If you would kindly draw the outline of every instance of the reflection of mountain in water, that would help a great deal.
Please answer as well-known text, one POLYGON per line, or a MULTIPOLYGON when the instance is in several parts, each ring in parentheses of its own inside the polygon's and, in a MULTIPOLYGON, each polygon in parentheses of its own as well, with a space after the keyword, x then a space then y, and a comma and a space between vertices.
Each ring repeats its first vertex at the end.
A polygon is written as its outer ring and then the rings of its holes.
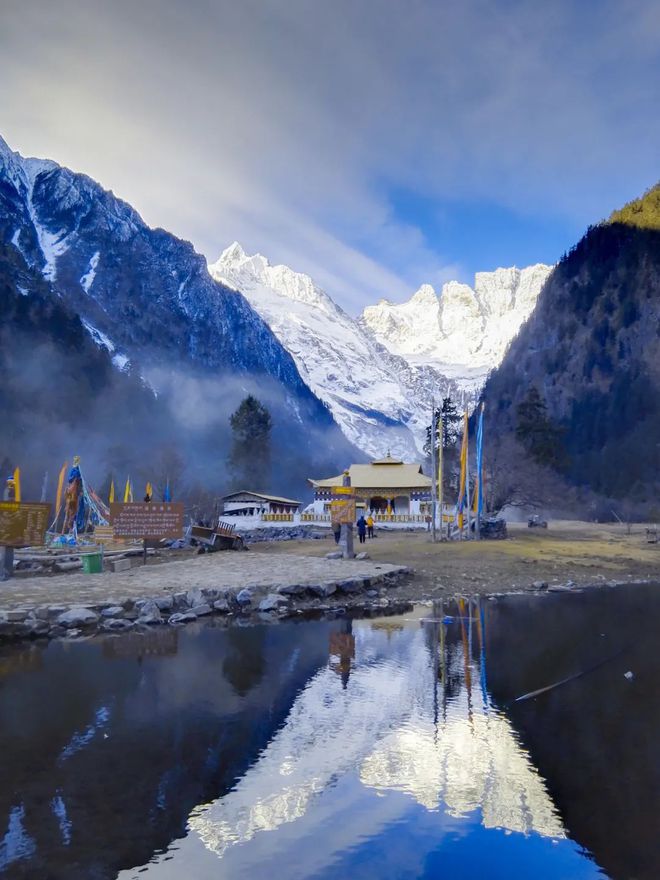
MULTIPOLYGON (((487 698, 471 681, 469 665, 458 694, 443 706, 438 683, 440 626, 410 622, 402 632, 379 632, 367 621, 353 624, 355 658, 346 689, 331 665, 317 672, 297 698, 285 722, 257 760, 229 794, 193 812, 189 824, 209 849, 222 856, 232 846, 299 820, 315 809, 320 795, 346 774, 355 773, 364 787, 377 791, 398 790, 429 810, 441 808, 453 816, 464 816, 479 809, 483 826, 559 838, 565 835, 543 782, 517 741, 507 718, 488 707, 487 698)), ((466 656, 462 642, 446 649, 447 681, 454 682, 466 656)))
POLYGON ((186 818, 195 805, 228 790, 237 776, 244 772, 285 716, 298 691, 327 659, 328 623, 313 623, 302 626, 250 627, 229 634, 213 627, 182 631, 164 627, 147 634, 78 643, 61 642, 13 651, 0 658, 0 862, 2 876, 48 877, 52 880, 111 880, 120 869, 149 861, 154 853, 185 833, 186 818))

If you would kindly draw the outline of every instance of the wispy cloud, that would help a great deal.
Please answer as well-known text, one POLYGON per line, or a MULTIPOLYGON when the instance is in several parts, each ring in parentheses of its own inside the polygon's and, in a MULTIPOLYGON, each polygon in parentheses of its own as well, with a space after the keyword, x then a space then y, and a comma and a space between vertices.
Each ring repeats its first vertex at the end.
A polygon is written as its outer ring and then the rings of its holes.
POLYGON ((560 0, 549 5, 526 0, 467 0, 463 3, 381 0, 318 2, 307 0, 186 0, 117 0, 111 4, 96 0, 6 0, 3 9, 0 50, 5 87, 0 94, 0 117, 8 143, 27 154, 46 155, 88 173, 133 203, 151 224, 162 225, 187 238, 212 260, 231 239, 311 274, 351 311, 381 295, 399 299, 424 280, 437 281, 462 270, 455 254, 444 253, 422 224, 399 217, 391 192, 405 189, 431 199, 485 199, 531 217, 544 212, 584 226, 656 180, 659 136, 660 8, 653 0, 602 0, 597 4, 560 0))

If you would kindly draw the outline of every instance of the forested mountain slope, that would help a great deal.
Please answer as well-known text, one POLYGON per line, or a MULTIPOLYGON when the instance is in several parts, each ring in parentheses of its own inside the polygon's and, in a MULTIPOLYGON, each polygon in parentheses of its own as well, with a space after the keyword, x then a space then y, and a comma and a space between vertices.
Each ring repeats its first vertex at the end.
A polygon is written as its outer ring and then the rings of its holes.
POLYGON ((658 497, 660 479, 660 186, 655 188, 588 232, 554 269, 539 298, 536 309, 511 346, 500 368, 488 379, 484 392, 492 432, 515 431, 518 406, 535 387, 546 403, 549 420, 561 431, 556 442, 563 448, 557 458, 560 467, 574 483, 587 485, 605 495, 651 501, 658 497))

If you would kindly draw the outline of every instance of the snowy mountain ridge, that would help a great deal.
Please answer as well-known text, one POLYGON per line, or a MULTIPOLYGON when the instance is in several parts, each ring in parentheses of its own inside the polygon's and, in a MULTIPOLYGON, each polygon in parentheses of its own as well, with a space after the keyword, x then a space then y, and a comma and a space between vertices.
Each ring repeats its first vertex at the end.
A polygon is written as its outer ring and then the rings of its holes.
POLYGON ((379 457, 388 451, 407 460, 421 457, 432 401, 449 395, 468 404, 475 399, 490 369, 499 363, 511 339, 530 312, 551 267, 500 270, 478 274, 474 289, 453 281, 446 285, 439 296, 430 285, 423 285, 406 304, 396 305, 383 300, 378 305, 367 308, 357 320, 348 315, 308 276, 281 265, 272 266, 262 254, 249 256, 236 241, 209 268, 211 276, 241 293, 293 357, 303 379, 318 397, 326 401, 347 438, 370 456, 379 457))
POLYGON ((319 398, 325 401, 348 439, 369 456, 380 457, 389 449, 396 455, 410 459, 420 457, 422 438, 433 387, 456 393, 456 388, 448 386, 443 377, 431 370, 411 369, 405 359, 392 355, 367 333, 306 275, 282 265, 273 266, 261 255, 247 255, 238 243, 234 243, 208 268, 212 277, 243 295, 293 357, 303 379, 319 398))
POLYGON ((542 264, 537 264, 526 268, 500 268, 494 271, 476 273, 474 287, 455 281, 446 282, 439 294, 428 284, 423 285, 406 303, 396 304, 383 299, 378 304, 365 308, 359 320, 362 326, 393 353, 414 360, 430 361, 459 379, 464 369, 469 372, 465 375, 485 374, 500 363, 511 341, 532 312, 539 294, 553 267, 542 264))

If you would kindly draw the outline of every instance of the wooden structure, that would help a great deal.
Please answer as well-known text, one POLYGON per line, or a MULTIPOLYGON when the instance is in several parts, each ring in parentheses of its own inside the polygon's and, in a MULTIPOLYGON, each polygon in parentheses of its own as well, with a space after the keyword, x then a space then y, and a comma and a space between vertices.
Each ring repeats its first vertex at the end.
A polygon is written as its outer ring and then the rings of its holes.
POLYGON ((191 540, 213 552, 219 550, 238 550, 243 549, 244 545, 243 539, 235 533, 235 525, 220 522, 214 527, 210 527, 195 525, 191 526, 190 533, 191 540))

